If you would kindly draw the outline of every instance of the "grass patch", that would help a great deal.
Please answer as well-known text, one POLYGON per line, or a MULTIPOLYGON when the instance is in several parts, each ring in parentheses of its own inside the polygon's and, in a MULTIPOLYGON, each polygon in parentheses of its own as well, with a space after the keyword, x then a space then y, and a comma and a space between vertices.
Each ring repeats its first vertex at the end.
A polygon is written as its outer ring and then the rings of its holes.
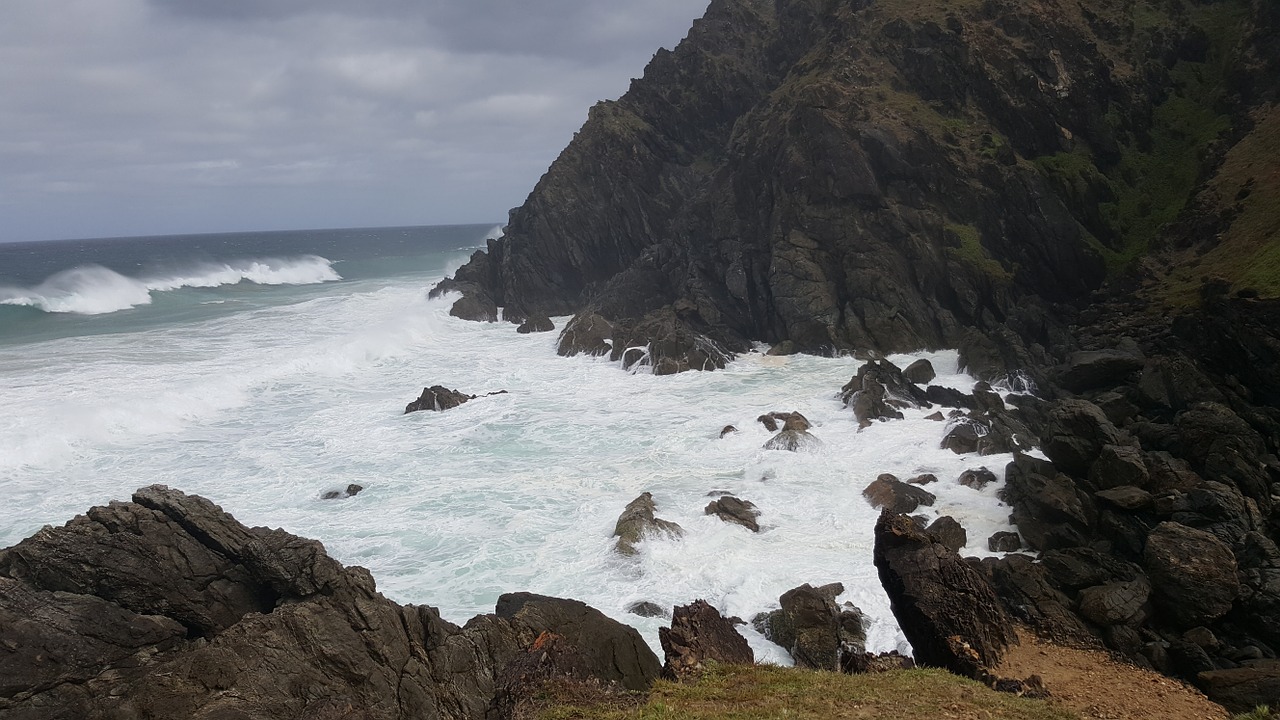
POLYGON ((941 718, 1000 718, 1008 720, 1079 720, 1079 716, 1043 702, 996 692, 980 684, 937 669, 918 669, 866 675, 851 675, 772 666, 714 666, 697 683, 679 684, 660 681, 654 686, 646 703, 627 707, 612 705, 597 706, 558 702, 553 697, 537 714, 529 715, 540 720, 787 720, 842 720, 884 718, 899 720, 937 720, 941 718))
POLYGON ((1013 273, 1009 271, 999 262, 991 257, 982 245, 979 229, 971 225, 947 224, 944 228, 959 239, 959 247, 948 247, 947 252, 950 256, 963 262, 978 270, 997 283, 1010 283, 1013 278, 1013 273))

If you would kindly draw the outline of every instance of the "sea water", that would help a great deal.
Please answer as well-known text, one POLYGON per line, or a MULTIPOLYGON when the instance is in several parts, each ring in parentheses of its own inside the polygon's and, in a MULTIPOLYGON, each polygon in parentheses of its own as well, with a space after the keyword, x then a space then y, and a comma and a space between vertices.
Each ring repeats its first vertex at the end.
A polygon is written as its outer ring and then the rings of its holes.
MULTIPOLYGON (((208 497, 246 524, 277 527, 322 541, 334 558, 371 569, 382 593, 399 602, 434 605, 454 623, 491 610, 500 593, 520 590, 580 599, 639 629, 655 648, 662 620, 629 615, 626 606, 644 600, 668 607, 701 598, 744 620, 776 607, 780 593, 801 584, 844 583, 844 595, 870 618, 869 650, 907 650, 871 561, 876 515, 860 493, 878 474, 935 474, 937 502, 920 514, 954 516, 969 532, 965 555, 987 556, 986 538, 1010 527, 997 482, 978 491, 955 482, 963 470, 985 466, 1001 477, 1009 456, 964 456, 939 448, 947 424, 924 418, 932 410, 906 410, 906 418, 862 429, 836 396, 861 363, 851 357, 742 355, 724 370, 661 376, 623 370, 605 358, 556 356, 556 333, 521 335, 509 323, 469 323, 447 315, 452 298, 428 299, 426 291, 496 231, 490 225, 149 238, 0 246, 0 483, 5 495, 0 548, 145 485, 160 483, 208 497), (650 538, 634 558, 612 552, 614 523, 625 505, 645 490, 653 494, 659 517, 682 525, 683 536, 650 538), (770 411, 801 411, 821 447, 798 453, 762 449, 771 435, 755 418, 770 411), (728 491, 760 508, 759 534, 703 513, 716 491, 728 491), (439 384, 481 397, 446 412, 402 413, 424 386, 439 384), (355 497, 324 501, 321 494, 355 483, 366 489, 355 497)), ((899 366, 926 357, 940 374, 934 382, 968 391, 975 381, 958 370, 954 351, 891 356, 899 366)), ((789 663, 786 654, 747 627, 742 628, 761 660, 789 663)))

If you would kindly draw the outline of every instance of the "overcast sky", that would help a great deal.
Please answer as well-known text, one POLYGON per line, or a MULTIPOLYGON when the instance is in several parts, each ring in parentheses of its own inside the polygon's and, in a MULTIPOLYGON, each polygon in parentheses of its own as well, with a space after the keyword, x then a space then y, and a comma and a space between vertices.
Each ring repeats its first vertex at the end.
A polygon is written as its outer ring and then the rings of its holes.
POLYGON ((4 0, 0 24, 0 241, 221 231, 504 221, 508 208, 519 205, 598 100, 620 96, 659 47, 674 47, 705 9, 706 0, 81 0, 4 0))

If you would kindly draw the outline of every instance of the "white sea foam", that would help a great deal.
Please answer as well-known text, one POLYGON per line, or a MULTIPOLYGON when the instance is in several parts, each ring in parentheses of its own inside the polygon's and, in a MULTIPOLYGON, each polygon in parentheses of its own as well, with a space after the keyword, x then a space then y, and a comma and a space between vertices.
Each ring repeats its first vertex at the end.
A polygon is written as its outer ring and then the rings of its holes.
MULTIPOLYGON (((247 524, 263 524, 320 539, 340 561, 370 567, 382 591, 398 601, 435 604, 453 622, 490 610, 501 592, 525 590, 581 599, 640 629, 654 646, 660 621, 629 616, 625 606, 640 599, 671 607, 700 597, 744 619, 777 606, 778 595, 800 583, 844 582, 846 595, 873 619, 868 642, 875 651, 905 647, 871 563, 872 528, 877 515, 860 493, 882 471, 904 478, 929 471, 941 480, 927 487, 939 498, 925 515, 951 514, 969 530, 967 554, 986 555, 985 538, 1009 524, 994 483, 979 492, 954 482, 963 470, 984 465, 1001 477, 1009 456, 959 456, 938 447, 946 425, 925 419, 926 410, 862 430, 835 396, 860 363, 850 358, 744 356, 722 371, 664 376, 625 373, 604 358, 559 358, 554 354, 555 333, 519 335, 506 323, 470 323, 448 317, 449 299, 428 301, 424 292, 438 277, 342 283, 322 297, 149 332, 88 336, 0 349, 0 384, 5 385, 6 412, 0 416, 0 482, 6 489, 6 524, 0 527, 0 547, 148 483, 164 483, 210 497, 247 524), (646 540, 638 557, 626 560, 610 551, 612 526, 624 505, 645 490, 653 493, 660 516, 684 526, 684 537, 646 540), (754 418, 771 410, 797 410, 807 415, 822 446, 809 453, 764 450, 770 435, 754 418), (510 393, 477 399, 448 412, 401 414, 405 404, 431 383, 480 394, 505 388, 510 393), (702 513, 712 490, 731 491, 762 510, 758 535, 702 513), (320 493, 352 483, 366 486, 356 498, 322 502, 320 493), (727 423, 740 430, 720 439, 727 423)), ((955 352, 891 357, 899 365, 927 356, 939 371, 938 383, 969 390, 974 380, 958 372, 955 352)), ((786 663, 781 650, 746 630, 760 657, 786 663)))
POLYGON ((166 292, 186 287, 208 288, 247 282, 262 285, 303 285, 342 280, 329 261, 319 256, 307 255, 302 257, 254 259, 202 265, 185 272, 140 279, 127 276, 99 265, 86 265, 58 272, 34 288, 0 287, 0 304, 31 306, 52 313, 71 313, 89 315, 110 313, 152 303, 152 292, 166 292))

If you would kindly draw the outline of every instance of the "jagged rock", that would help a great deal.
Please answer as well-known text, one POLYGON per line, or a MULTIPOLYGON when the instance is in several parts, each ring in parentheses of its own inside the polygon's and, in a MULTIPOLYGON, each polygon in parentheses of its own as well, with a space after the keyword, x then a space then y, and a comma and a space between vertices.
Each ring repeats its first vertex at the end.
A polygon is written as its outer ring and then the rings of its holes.
POLYGON ((1198 402, 1224 402, 1224 395, 1195 366, 1191 360, 1183 356, 1153 358, 1147 362, 1138 385, 1138 398, 1145 406, 1168 409, 1176 411, 1185 409, 1198 402))
POLYGON ((1125 510, 1139 510, 1152 504, 1152 495, 1144 490, 1131 486, 1122 486, 1096 492, 1094 496, 1110 503, 1115 506, 1125 510))
POLYGON ((599 611, 579 601, 520 592, 501 594, 495 608, 496 617, 529 628, 536 634, 551 632, 563 637, 579 651, 590 675, 606 682, 616 682, 629 690, 645 690, 660 674, 659 660, 635 629, 612 620, 599 611))
POLYGON ((1251 713, 1259 706, 1275 707, 1280 698, 1280 666, 1268 664, 1257 667, 1245 667, 1221 670, 1214 669, 1199 673, 1196 679, 1198 686, 1203 689, 1208 697, 1234 713, 1251 713))
POLYGON ((1144 360, 1140 353, 1133 353, 1115 350, 1081 351, 1072 354, 1060 378, 1060 385, 1066 389, 1077 393, 1096 388, 1113 386, 1122 382, 1126 376, 1143 368, 1144 360))
POLYGON ((554 323, 545 315, 535 315, 526 319, 517 328, 517 332, 523 334, 540 333, 554 331, 555 327, 554 323))
POLYGON ((1078 598, 1080 614, 1090 621, 1102 626, 1123 624, 1140 625, 1150 615, 1147 607, 1151 592, 1150 583, 1143 577, 1131 581, 1112 583, 1105 585, 1091 587, 1081 590, 1078 598))
POLYGON ((646 538, 660 535, 679 538, 683 533, 683 529, 676 523, 660 519, 654 515, 656 507, 650 492, 645 492, 628 504, 619 517, 613 535, 618 538, 614 549, 622 555, 636 555, 639 551, 637 544, 646 538))
POLYGON ((473 286, 459 299, 451 307, 449 315, 465 320, 484 322, 496 322, 498 318, 498 308, 496 304, 488 293, 477 289, 473 286))
POLYGON ((641 617, 667 617, 668 613, 663 607, 648 601, 638 601, 627 606, 626 612, 637 615, 641 617))
POLYGON ((968 540, 966 530, 952 516, 941 516, 926 528, 926 533, 932 538, 954 552, 957 552, 967 544, 968 540))
POLYGON ((953 408, 976 409, 977 405, 973 396, 952 388, 931 385, 926 388, 925 397, 929 403, 953 408))
POLYGON ((705 506, 704 514, 717 516, 722 520, 729 523, 741 525, 754 532, 759 532, 759 526, 756 520, 761 513, 754 504, 732 496, 723 496, 705 506))
POLYGON ((987 577, 1010 616, 1032 628, 1040 635, 1061 642, 1073 644, 1096 644, 1096 640, 1076 614, 1071 611, 1072 603, 1054 584, 1043 566, 1020 554, 1012 554, 1001 558, 986 558, 975 564, 987 577))
POLYGON ((936 377, 936 373, 931 363, 925 359, 918 359, 907 366, 902 372, 903 377, 909 382, 920 385, 926 385, 936 377))
POLYGON ((998 531, 988 538, 988 547, 991 552, 1016 552, 1022 548, 1022 542, 1018 533, 1009 531, 998 531))
POLYGON ((1086 476, 1091 466, 1101 453, 1104 446, 1126 444, 1119 432, 1098 407, 1084 400, 1063 400, 1056 403, 1049 412, 1043 447, 1045 453, 1062 471, 1073 475, 1086 476))
POLYGON ((940 446, 958 454, 977 453, 981 455, 1000 454, 1031 449, 1034 443, 1032 433, 1013 417, 1002 412, 992 413, 973 411, 966 415, 954 417, 940 446))
POLYGON ((874 360, 861 366, 856 374, 841 390, 841 399, 847 407, 852 407, 861 427, 867 427, 874 420, 903 419, 900 409, 927 406, 926 394, 903 375, 902 371, 887 360, 874 360))
POLYGON ((562 330, 557 343, 557 353, 562 356, 570 356, 582 354, 595 356, 611 354, 614 347, 613 338, 614 329, 613 324, 598 314, 579 314, 572 318, 562 330))
POLYGON ((552 606, 570 605, 573 611, 533 623, 522 613, 492 615, 475 618, 463 629, 444 622, 433 608, 398 605, 380 596, 366 570, 344 567, 327 556, 319 543, 276 530, 245 527, 210 501, 161 486, 140 489, 129 502, 94 508, 59 528, 48 527, 0 554, 0 649, 0 706, 0 715, 28 718, 105 717, 255 717, 484 718, 494 703, 502 670, 543 630, 565 634, 600 657, 586 669, 591 676, 643 688, 658 674, 657 660, 635 632, 578 603, 548 599, 552 606), (649 653, 645 672, 630 671, 622 639, 638 654, 649 653))
POLYGON ((1141 451, 1136 447, 1125 445, 1105 445, 1101 449, 1097 458, 1093 463, 1089 471, 1089 479, 1095 489, 1103 490, 1123 486, 1146 487, 1150 476, 1141 451))
POLYGON ((882 508, 890 512, 903 514, 913 512, 921 505, 930 506, 935 502, 936 496, 920 488, 902 482, 890 474, 883 474, 865 488, 862 494, 874 508, 882 508))
POLYGON ((754 665, 754 655, 747 642, 736 629, 732 621, 724 617, 713 607, 702 600, 696 600, 691 605, 675 607, 670 628, 659 628, 659 639, 665 655, 663 675, 671 679, 684 679, 696 674, 708 660, 720 663, 754 665))
POLYGON ((522 705, 531 701, 543 691, 549 681, 563 682, 571 680, 587 684, 593 679, 589 664, 579 648, 560 635, 550 632, 540 633, 528 649, 518 653, 503 669, 496 682, 491 710, 493 716, 507 718, 515 716, 522 705))
POLYGON ((761 415, 756 419, 770 432, 777 432, 780 427, 785 430, 791 430, 799 432, 807 431, 811 426, 806 417, 798 412, 781 412, 775 411, 761 415))
POLYGON ((468 395, 459 391, 446 388, 442 386, 436 385, 424 389, 420 397, 406 406, 405 414, 427 410, 441 411, 451 409, 478 397, 474 395, 468 395))
POLYGON ((1062 550, 1050 550, 1041 554, 1041 563, 1057 585, 1068 591, 1077 591, 1086 587, 1106 584, 1119 581, 1131 581, 1143 575, 1142 569, 1136 564, 1100 552, 1092 548, 1079 547, 1062 550))
POLYGON ((1183 629, 1211 622, 1228 612, 1240 592, 1235 558, 1228 546, 1209 533, 1172 522, 1165 522, 1156 527, 1148 537, 1143 562, 1156 592, 1155 601, 1164 616, 1183 629))
POLYGON ((333 490, 322 493, 321 499, 336 499, 352 497, 356 495, 364 489, 363 486, 356 484, 349 484, 344 491, 333 490))
POLYGON ((753 619, 753 625, 771 641, 785 648, 792 656, 797 666, 827 670, 838 670, 845 655, 861 655, 864 651, 866 638, 864 624, 864 617, 859 609, 846 602, 843 607, 836 604, 835 598, 845 591, 841 583, 833 583, 816 588, 806 583, 783 594, 779 599, 780 609, 759 615, 753 619))
POLYGON ((892 610, 905 636, 911 644, 917 664, 946 668, 967 677, 979 677, 999 663, 1007 646, 1017 641, 1015 630, 1000 601, 984 576, 971 568, 952 551, 921 532, 909 518, 883 510, 875 528, 874 560, 883 586, 890 599, 892 610))
POLYGON ((1099 395, 1093 399, 1094 404, 1098 406, 1112 423, 1118 427, 1122 426, 1139 413, 1139 408, 1125 395, 1115 391, 1109 391, 1099 395))
POLYGON ((1191 467, 1188 462, 1163 451, 1156 451, 1145 454, 1146 463, 1149 468, 1149 482, 1148 489, 1154 493, 1165 491, 1187 491, 1201 484, 1203 480, 1191 467))
POLYGON ((1086 544, 1097 512, 1091 498, 1079 489, 1070 478, 1058 472, 1052 463, 1022 454, 1016 454, 1014 460, 1006 467, 1006 483, 999 496, 1013 508, 1012 519, 1032 549, 1042 550, 1072 547, 1086 544))
POLYGON ((1175 422, 1184 455, 1204 478, 1238 488, 1243 495, 1254 500, 1264 514, 1270 515, 1272 505, 1271 494, 1271 480, 1262 459, 1266 452, 1266 442, 1248 423, 1226 406, 1210 403, 1201 403, 1179 414, 1175 422))
POLYGON ((647 314, 635 322, 620 320, 614 320, 610 359, 621 364, 625 370, 647 365, 654 375, 667 375, 690 370, 712 370, 724 368, 742 348, 728 345, 698 331, 670 305, 661 309, 647 314))
POLYGON ((961 485, 970 487, 976 490, 980 490, 990 483, 998 481, 995 474, 986 467, 979 467, 979 468, 967 470, 961 474, 957 481, 961 485))

